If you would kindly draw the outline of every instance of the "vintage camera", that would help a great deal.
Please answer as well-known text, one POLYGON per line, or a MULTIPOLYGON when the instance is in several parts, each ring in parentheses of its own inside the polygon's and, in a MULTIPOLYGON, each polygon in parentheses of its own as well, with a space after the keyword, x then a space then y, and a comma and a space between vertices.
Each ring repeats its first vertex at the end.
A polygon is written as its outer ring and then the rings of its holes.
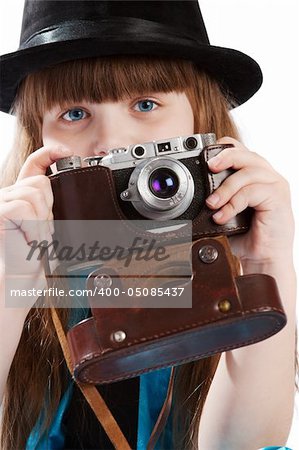
MULTIPOLYGON (((120 148, 112 149, 106 157, 88 157, 83 160, 90 166, 100 165, 108 167, 112 173, 119 204, 126 218, 131 219, 151 219, 162 221, 173 219, 181 219, 192 220, 198 215, 207 195, 206 188, 206 164, 200 156, 204 148, 216 144, 216 136, 212 133, 183 136, 140 144, 131 145, 126 148, 120 148)), ((81 167, 81 159, 76 156, 69 158, 65 158, 57 162, 57 171, 64 171, 81 167)))
POLYGON ((111 150, 106 157, 88 157, 82 163, 79 157, 66 158, 57 162, 58 173, 50 176, 54 198, 55 238, 67 252, 59 252, 58 281, 62 280, 61 273, 66 275, 67 281, 77 282, 94 294, 98 288, 97 295, 87 294, 87 304, 81 305, 82 298, 78 297, 80 309, 90 306, 92 315, 69 330, 68 337, 75 378, 81 382, 97 384, 109 383, 138 375, 158 368, 176 365, 260 341, 274 334, 285 325, 286 321, 274 279, 266 274, 241 275, 241 267, 238 260, 232 253, 226 236, 247 231, 250 222, 245 210, 225 224, 218 224, 211 218, 214 212, 205 205, 205 198, 217 188, 232 171, 227 170, 214 174, 208 169, 208 160, 230 145, 216 143, 214 134, 195 134, 111 150), (126 266, 124 258, 94 257, 93 248, 94 236, 109 249, 123 248, 125 257, 134 252, 138 256, 126 266), (161 244, 167 251, 167 259, 140 259, 139 249, 144 250, 153 240, 155 249, 161 244), (174 305, 174 297, 169 297, 169 289, 183 289, 184 294, 174 305), (75 251, 73 259, 65 261, 62 257, 70 254, 70 249, 81 249, 83 241, 86 253, 75 251), (165 306, 161 306, 161 295, 146 296, 151 289, 161 290, 165 306), (111 221, 116 223, 117 228, 113 228, 111 221), (130 219, 148 219, 134 221, 130 219))

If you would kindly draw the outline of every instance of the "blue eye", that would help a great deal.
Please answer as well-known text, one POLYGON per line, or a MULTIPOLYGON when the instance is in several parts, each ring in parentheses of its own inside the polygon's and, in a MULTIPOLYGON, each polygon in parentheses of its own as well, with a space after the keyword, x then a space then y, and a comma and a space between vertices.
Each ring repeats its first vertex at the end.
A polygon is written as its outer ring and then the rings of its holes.
POLYGON ((134 109, 141 112, 149 112, 155 109, 158 105, 153 101, 148 99, 143 99, 145 100, 138 101, 135 106, 134 109))
POLYGON ((75 108, 70 110, 69 110, 62 116, 63 118, 64 119, 68 121, 79 121, 85 118, 87 114, 85 111, 80 108, 75 108))

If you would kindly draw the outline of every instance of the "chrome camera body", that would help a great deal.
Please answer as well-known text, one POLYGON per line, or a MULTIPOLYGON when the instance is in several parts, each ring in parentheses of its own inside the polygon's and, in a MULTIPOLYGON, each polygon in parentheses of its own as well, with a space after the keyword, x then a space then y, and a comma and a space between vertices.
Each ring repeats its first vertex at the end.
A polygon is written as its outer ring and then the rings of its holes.
MULTIPOLYGON (((102 165, 108 167, 112 172, 116 190, 120 205, 126 217, 130 219, 140 219, 144 218, 164 221, 177 218, 192 219, 200 204, 204 203, 202 181, 203 175, 199 156, 204 148, 216 144, 216 136, 212 133, 206 134, 196 134, 160 140, 113 149, 104 157, 97 156, 84 158, 85 165, 92 166, 102 165)), ((82 167, 80 156, 67 157, 57 162, 57 171, 64 171, 82 167)))

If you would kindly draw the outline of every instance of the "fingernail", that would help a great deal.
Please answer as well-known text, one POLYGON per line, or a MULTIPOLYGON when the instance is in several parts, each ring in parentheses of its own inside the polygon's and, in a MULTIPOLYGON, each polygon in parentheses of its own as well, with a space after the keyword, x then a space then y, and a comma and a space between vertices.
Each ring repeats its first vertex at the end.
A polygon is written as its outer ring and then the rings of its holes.
POLYGON ((221 161, 221 156, 219 155, 215 155, 217 156, 212 157, 208 162, 209 167, 214 167, 214 168, 218 166, 219 165, 221 161))
POLYGON ((221 218, 223 216, 223 212, 221 210, 219 211, 213 215, 213 218, 217 220, 221 218))
POLYGON ((219 202, 220 198, 218 194, 214 193, 212 194, 206 199, 207 203, 211 205, 212 206, 214 206, 219 202))

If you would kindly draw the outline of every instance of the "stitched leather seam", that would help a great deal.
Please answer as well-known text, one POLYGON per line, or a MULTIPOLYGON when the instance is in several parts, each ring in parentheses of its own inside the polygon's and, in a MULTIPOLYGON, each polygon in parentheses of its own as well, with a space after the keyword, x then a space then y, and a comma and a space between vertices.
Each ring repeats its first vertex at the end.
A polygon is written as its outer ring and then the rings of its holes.
MULTIPOLYGON (((208 162, 210 158, 209 157, 212 150, 222 149, 229 148, 232 146, 230 144, 224 145, 226 144, 222 145, 217 145, 219 146, 213 145, 212 149, 207 148, 205 153, 206 157, 206 162, 208 162)), ((208 172, 208 176, 212 181, 212 193, 215 189, 215 174, 211 172, 208 172)), ((242 227, 233 227, 229 228, 225 227, 225 232, 227 232, 233 230, 239 230, 244 229, 248 230, 247 229, 246 225, 242 227)), ((197 225, 202 219, 201 215, 198 215, 193 221, 193 225, 197 225)), ((218 232, 213 232, 210 234, 216 233, 218 232)), ((201 234, 205 234, 206 233, 201 233, 201 234)))
MULTIPOLYGON (((210 176, 210 177, 212 181, 212 188, 214 192, 215 188, 215 184, 214 173, 212 172, 209 174, 207 175, 210 176)), ((207 162, 209 161, 210 157, 210 153, 207 149, 206 156, 207 154, 207 162)), ((218 147, 216 148, 221 148, 219 147, 218 147)))
MULTIPOLYGON (((122 354, 128 355, 136 352, 128 348, 132 346, 132 344, 145 343, 150 340, 154 338, 165 337, 173 332, 182 331, 187 330, 195 326, 204 324, 209 323, 211 319, 199 322, 188 325, 184 327, 169 330, 163 333, 157 334, 149 337, 143 338, 146 340, 137 340, 128 342, 126 347, 122 348, 118 348, 118 350, 122 351, 122 354), (126 350, 127 347, 127 351, 126 350)), ((260 309, 251 309, 243 312, 245 313, 260 312, 260 309)), ((221 327, 225 326, 218 323, 215 323, 210 325, 214 328, 217 327, 221 327)), ((276 312, 285 313, 281 309, 273 307, 271 311, 278 311, 276 312)), ((102 356, 102 353, 93 353, 94 356, 102 356)), ((87 360, 91 358, 83 358, 79 364, 87 360)), ((240 322, 244 319, 242 317, 236 320, 236 322, 240 322)), ((218 320, 215 316, 212 320, 218 320)), ((252 318, 248 320, 255 320, 255 318, 252 318)), ((153 342, 152 345, 155 345, 155 342, 153 342)))
MULTIPOLYGON (((118 203, 116 203, 114 196, 114 194, 112 182, 106 170, 102 169, 104 173, 108 182, 108 184, 112 200, 119 218, 122 222, 125 228, 126 228, 135 233, 138 231, 138 235, 146 237, 148 237, 148 234, 130 227, 124 219, 122 212, 119 207, 118 203)), ((83 170, 85 171, 83 172, 96 172, 100 170, 102 170, 101 169, 91 168, 87 168, 83 170)), ((77 174, 75 173, 67 172, 62 175, 66 176, 73 176, 77 174)), ((163 239, 156 236, 155 237, 156 242, 161 242, 159 241, 163 239)), ((177 233, 178 236, 184 236, 184 234, 177 233)), ((84 173, 82 172, 78 172, 77 175, 84 173)))
MULTIPOLYGON (((213 150, 222 148, 222 150, 226 149, 227 148, 232 148, 230 144, 225 145, 224 143, 223 145, 215 146, 214 145, 213 150)), ((215 175, 218 175, 212 172, 209 174, 212 180, 213 192, 215 189, 215 175)), ((210 153, 208 148, 206 153, 207 157, 207 162, 209 161, 210 153)))
MULTIPOLYGON (((173 365, 173 363, 178 363, 183 364, 192 361, 200 359, 215 354, 215 350, 201 354, 200 356, 187 358, 178 360, 173 360, 166 365, 162 364, 159 364, 148 369, 142 369, 124 376, 111 378, 109 380, 105 380, 105 383, 121 380, 134 377, 150 371, 159 369, 169 367, 173 365)), ((276 319, 277 325, 272 331, 265 334, 259 337, 246 341, 241 345, 244 346, 249 345, 263 340, 273 335, 281 328, 280 324, 276 319)), ((224 352, 236 348, 232 343, 231 345, 220 347, 219 348, 216 353, 224 352)), ((89 383, 94 383, 94 381, 83 375, 80 378, 89 383)), ((75 370, 79 367, 80 364, 86 362, 86 359, 81 361, 76 365, 75 370)), ((100 356, 102 354, 94 354, 93 357, 100 356)), ((273 308, 273 310, 282 311, 279 309, 273 308)), ((226 326, 224 325, 220 325, 219 328, 226 326)), ((250 321, 255 320, 255 318, 251 318, 250 321)), ((236 322, 240 322, 243 320, 239 320, 236 322)), ((122 354, 127 356, 127 353, 122 354)), ((130 353, 135 353, 134 351, 130 353)))
MULTIPOLYGON (((165 337, 173 333, 180 331, 186 331, 197 326, 202 325, 221 320, 224 316, 221 317, 217 316, 213 316, 206 320, 188 324, 183 327, 179 327, 174 329, 170 329, 160 333, 149 336, 144 337, 141 339, 137 339, 130 341, 126 343, 126 347, 122 347, 118 348, 124 350, 129 347, 135 344, 144 343, 151 340, 155 338, 165 337)), ((230 317, 233 316, 233 317, 237 314, 241 314, 243 315, 249 313, 261 312, 260 308, 255 308, 249 310, 243 311, 239 309, 233 312, 231 312, 230 317)), ((284 313, 281 309, 273 307, 271 311, 276 311, 284 313)), ((216 322, 213 326, 219 326, 216 322)))

